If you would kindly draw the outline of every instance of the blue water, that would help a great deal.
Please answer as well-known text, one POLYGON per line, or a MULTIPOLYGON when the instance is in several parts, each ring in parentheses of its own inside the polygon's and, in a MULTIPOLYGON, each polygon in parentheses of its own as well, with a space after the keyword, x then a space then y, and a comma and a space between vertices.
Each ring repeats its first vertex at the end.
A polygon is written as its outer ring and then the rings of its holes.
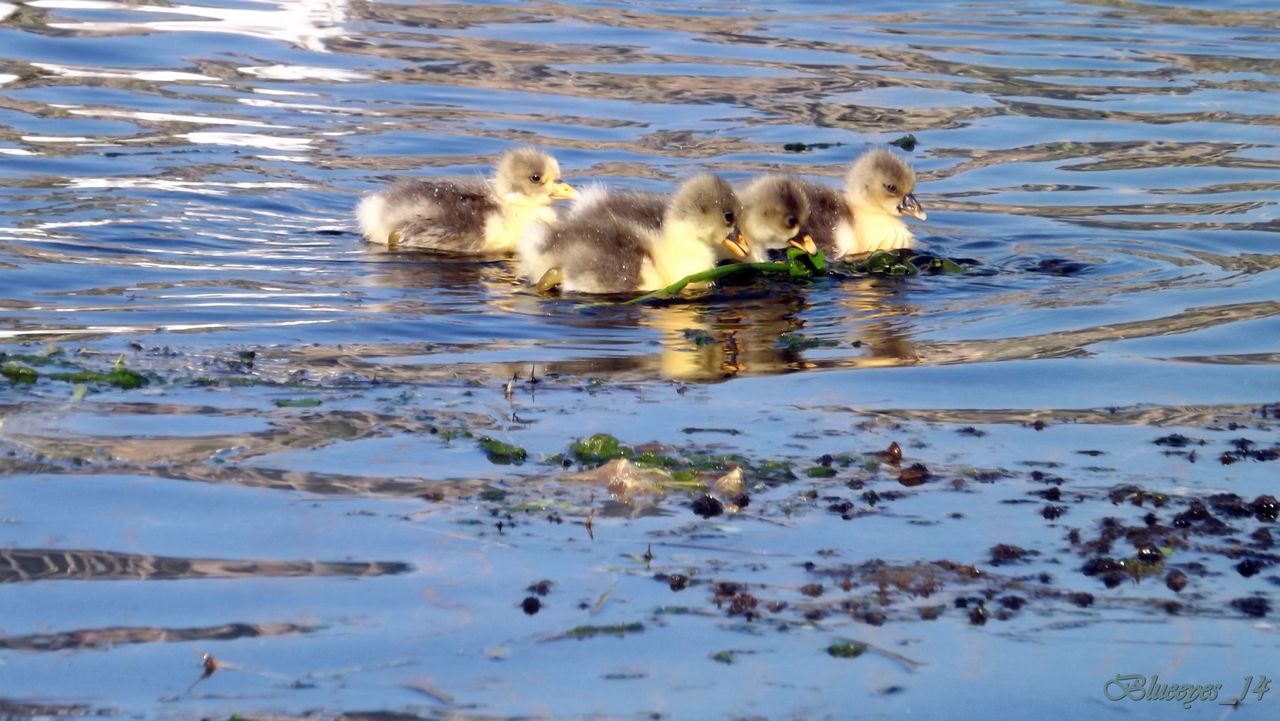
MULTIPOLYGON (((100 714, 176 718, 385 712, 444 718, 845 718, 849 716, 1168 717, 1176 703, 1107 701, 1104 682, 1129 672, 1234 688, 1276 659, 1275 610, 1261 620, 1233 611, 1229 600, 1258 595, 1277 603, 1275 566, 1242 578, 1222 551, 1267 523, 1249 519, 1169 560, 1206 569, 1180 596, 1154 577, 1108 589, 1083 575, 1068 530, 1092 537, 1106 515, 1137 524, 1149 509, 1108 503, 1107 490, 1127 482, 1183 498, 1206 493, 1275 494, 1273 461, 1217 462, 1232 438, 1280 442, 1258 405, 1280 401, 1280 219, 1280 15, 1269 2, 810 3, 363 3, 272 0, 156 5, 89 0, 35 0, 0 8, 0 353, 53 356, 36 384, 0 384, 0 548, 51 560, 68 551, 91 570, 37 572, 13 560, 0 563, 0 717, 100 714), (911 133, 927 224, 916 227, 928 251, 978 262, 968 275, 732 285, 693 302, 624 307, 540 296, 521 285, 512 261, 473 263, 366 247, 351 215, 359 196, 403 175, 483 175, 500 151, 529 143, 556 155, 569 181, 662 191, 707 168, 736 182, 779 168, 836 185, 857 152, 911 133), (810 465, 819 455, 874 451, 896 440, 940 479, 872 509, 845 482, 897 489, 887 470, 753 488, 752 507, 706 522, 688 513, 687 492, 621 503, 542 460, 589 433, 810 465), (979 591, 947 581, 939 621, 805 618, 805 562, 858 565, 873 559, 904 565, 949 559, 1002 575, 1051 573, 1055 589, 1096 595, 1087 610, 1049 595, 1007 620, 974 627, 953 600, 979 591), (709 580, 742 582, 790 607, 753 625, 716 606, 709 580), (60 369, 108 370, 119 360, 152 378, 144 389, 83 388, 49 377, 60 369), (1038 467, 1066 477, 1067 515, 1050 524, 1039 516, 1038 467), (498 466, 456 429, 527 448, 525 466, 498 466), (621 639, 549 640, 577 626, 638 623, 646 630, 621 639), (1014 570, 986 566, 992 545, 1011 542, 1042 554, 1014 570), (1150 443, 1174 431, 1207 441, 1196 463, 1150 443), (837 661, 824 648, 852 638, 889 652, 837 661), (555 582, 540 614, 520 613, 528 584, 555 582), (825 510, 828 496, 855 499, 865 516, 846 522, 825 510), (652 575, 676 571, 704 581, 676 594, 652 575), (385 565, 363 575, 346 566, 298 568, 311 561, 385 565), (1005 481, 961 483, 974 469, 1003 470, 1005 481), (203 652, 224 664, 195 687, 203 652), (710 656, 743 650, 729 666, 710 656)), ((1201 701, 1196 712, 1262 718, 1278 700, 1270 696, 1235 708, 1201 701)))

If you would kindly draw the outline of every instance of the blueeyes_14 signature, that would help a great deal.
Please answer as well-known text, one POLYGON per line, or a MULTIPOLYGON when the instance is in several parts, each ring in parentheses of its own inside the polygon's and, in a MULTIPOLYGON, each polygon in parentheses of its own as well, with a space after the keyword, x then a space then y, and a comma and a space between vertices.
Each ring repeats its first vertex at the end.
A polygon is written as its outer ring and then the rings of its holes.
POLYGON ((1209 684, 1161 683, 1158 675, 1147 676, 1140 674, 1118 674, 1104 683, 1104 694, 1108 700, 1115 701, 1127 700, 1136 701, 1176 701, 1185 709, 1190 709, 1193 704, 1199 701, 1215 701, 1220 705, 1237 705, 1252 694, 1260 702, 1271 688, 1271 680, 1265 675, 1244 677, 1242 690, 1235 697, 1224 700, 1217 700, 1224 685, 1220 683, 1209 684))

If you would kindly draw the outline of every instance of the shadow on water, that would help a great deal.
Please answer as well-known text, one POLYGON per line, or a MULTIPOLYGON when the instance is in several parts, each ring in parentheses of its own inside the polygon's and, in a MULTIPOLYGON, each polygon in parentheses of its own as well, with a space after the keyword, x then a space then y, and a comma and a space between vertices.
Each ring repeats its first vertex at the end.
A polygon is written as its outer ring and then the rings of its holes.
POLYGON ((1262 719, 1271 698, 1222 706, 1275 655, 1277 384, 1276 124, 1280 124, 1280 14, 1263 1, 1184 5, 1116 0, 938 4, 408 3, 290 0, 164 4, 38 0, 0 8, 0 473, 1 717, 363 714, 431 718, 825 717, 854 706, 871 715, 1054 717, 1066 709, 1163 719, 1176 701, 1136 704, 1103 693, 1118 676, 1221 686, 1221 713, 1262 719), (737 181, 779 169, 836 185, 857 152, 911 133, 927 224, 916 228, 933 254, 976 261, 965 275, 730 280, 701 295, 631 306, 596 298, 542 296, 525 287, 512 260, 480 262, 365 247, 351 217, 357 197, 399 176, 488 174, 493 156, 520 143, 554 152, 571 182, 664 191, 700 169, 737 181))

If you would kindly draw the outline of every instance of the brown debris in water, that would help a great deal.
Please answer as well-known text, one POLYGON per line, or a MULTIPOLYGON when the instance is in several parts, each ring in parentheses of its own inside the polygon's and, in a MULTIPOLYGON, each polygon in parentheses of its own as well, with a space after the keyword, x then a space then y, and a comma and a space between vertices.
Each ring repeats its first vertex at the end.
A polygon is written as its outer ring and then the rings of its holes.
POLYGON ((638 467, 626 458, 617 458, 609 461, 596 468, 564 476, 565 479, 605 486, 613 497, 627 503, 641 495, 660 495, 672 480, 669 474, 658 469, 638 467))
POLYGON ((931 476, 927 467, 920 463, 916 463, 901 471, 898 478, 899 483, 907 487, 913 487, 921 485, 927 481, 931 476))
POLYGON ((997 566, 1016 562, 1022 560, 1025 556, 1032 555, 1040 555, 1036 552, 1027 550, 1011 544, 998 544, 990 549, 990 561, 991 565, 997 566))
POLYGON ((868 453, 867 455, 893 465, 900 465, 903 459, 903 453, 901 445, 894 440, 885 450, 868 453))
POLYGON ((211 677, 221 666, 218 660, 210 654, 204 653, 202 656, 202 673, 191 685, 184 694, 190 694, 195 687, 203 681, 211 677))

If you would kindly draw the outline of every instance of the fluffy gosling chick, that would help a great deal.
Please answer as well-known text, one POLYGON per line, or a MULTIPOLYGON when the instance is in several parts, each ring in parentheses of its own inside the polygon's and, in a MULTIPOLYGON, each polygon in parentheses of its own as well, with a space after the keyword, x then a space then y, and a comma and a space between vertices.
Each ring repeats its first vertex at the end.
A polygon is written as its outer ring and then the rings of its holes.
POLYGON ((723 251, 737 258, 746 258, 751 250, 737 223, 743 208, 727 181, 706 173, 685 181, 665 206, 659 228, 644 220, 651 215, 633 213, 636 207, 627 203, 618 204, 616 213, 609 196, 604 196, 589 209, 574 211, 555 227, 545 227, 545 233, 530 233, 520 245, 520 256, 523 275, 543 290, 558 285, 564 292, 617 293, 654 290, 672 284, 685 276, 712 268, 723 251))
POLYGON ((890 250, 915 247, 914 236, 902 219, 905 215, 925 222, 927 216, 914 195, 916 176, 911 167, 901 158, 888 150, 878 148, 865 153, 855 161, 847 175, 843 194, 825 186, 806 182, 802 184, 810 203, 810 225, 816 245, 830 258, 879 250, 890 250))
POLYGON ((769 251, 794 247, 812 254, 818 251, 809 230, 810 204, 802 184, 790 176, 773 174, 757 177, 740 195, 743 206, 742 230, 751 240, 751 260, 766 261, 769 251))
POLYGON ((388 188, 365 197, 358 206, 356 212, 362 234, 371 243, 460 254, 492 255, 512 252, 523 234, 535 222, 555 222, 555 212, 550 206, 553 201, 574 198, 575 190, 561 179, 559 164, 549 154, 530 148, 520 148, 505 153, 500 157, 495 178, 490 182, 478 179, 412 179, 399 181, 388 188))

